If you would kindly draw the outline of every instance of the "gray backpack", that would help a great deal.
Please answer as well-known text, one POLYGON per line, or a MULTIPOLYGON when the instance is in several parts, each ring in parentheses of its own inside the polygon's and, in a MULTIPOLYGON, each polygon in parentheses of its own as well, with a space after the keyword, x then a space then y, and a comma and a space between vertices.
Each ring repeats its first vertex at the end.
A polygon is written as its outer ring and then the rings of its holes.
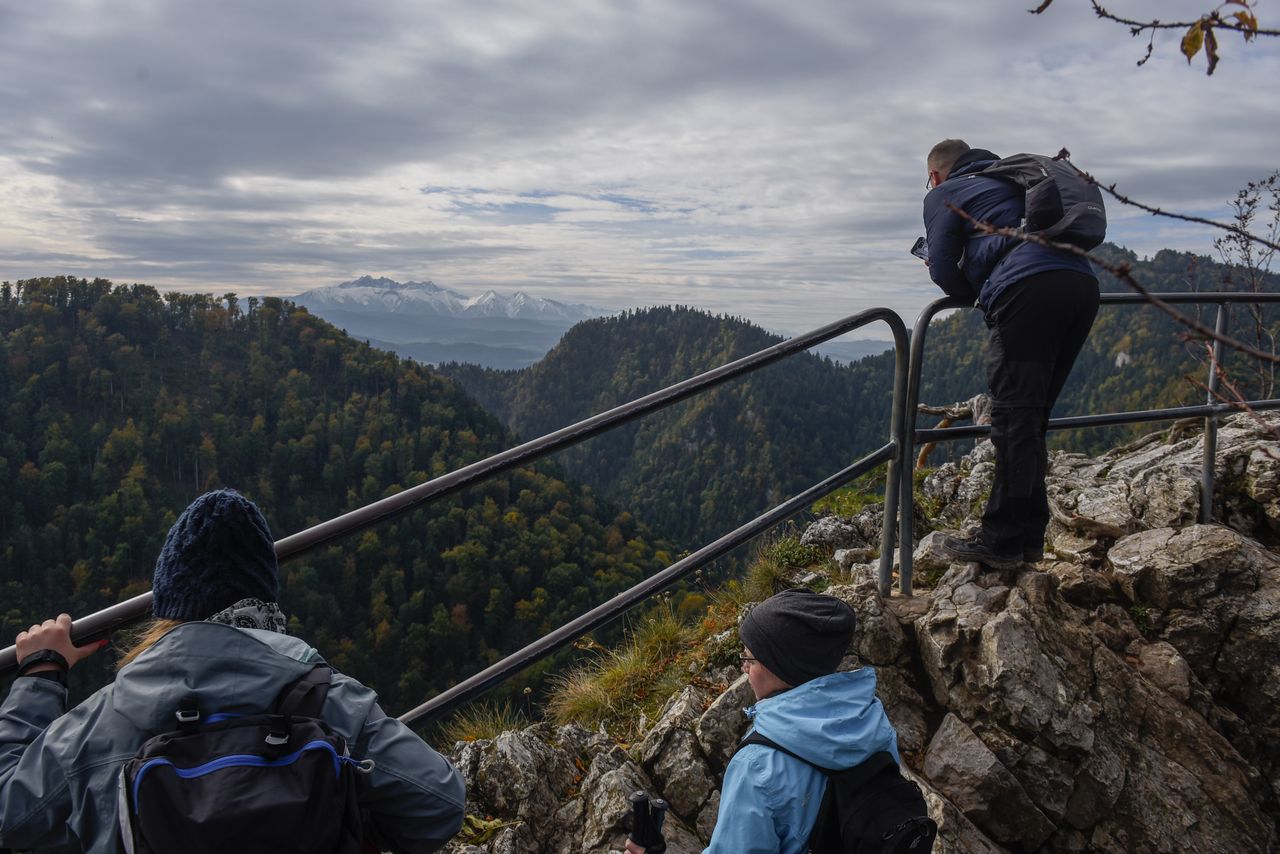
POLYGON ((1064 152, 1057 157, 1023 153, 1001 159, 978 174, 1015 184, 1025 190, 1025 212, 1022 227, 1027 231, 1051 240, 1068 243, 1086 250, 1099 246, 1106 237, 1106 215, 1101 191, 1098 186, 1082 177, 1063 157, 1064 152))

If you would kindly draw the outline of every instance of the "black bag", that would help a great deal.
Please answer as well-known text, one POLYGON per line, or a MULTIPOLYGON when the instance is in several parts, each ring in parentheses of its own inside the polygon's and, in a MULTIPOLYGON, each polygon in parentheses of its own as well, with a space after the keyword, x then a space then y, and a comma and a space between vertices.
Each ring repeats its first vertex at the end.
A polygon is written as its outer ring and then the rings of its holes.
POLYGON ((327 665, 319 665, 283 690, 271 712, 247 716, 211 715, 202 720, 194 698, 186 698, 177 710, 178 730, 151 737, 122 768, 118 798, 122 841, 128 854, 269 854, 347 854, 361 850, 361 817, 356 797, 356 775, 370 771, 373 763, 351 760, 344 739, 319 718, 333 673, 327 665))
POLYGON ((1062 158, 1065 152, 1057 157, 1022 153, 1001 159, 977 174, 1013 183, 1025 190, 1024 229, 1047 239, 1071 244, 1087 250, 1100 245, 1106 237, 1106 213, 1100 188, 1083 177, 1062 158))
POLYGON ((758 744, 781 751, 817 769, 827 776, 828 783, 815 825, 808 841, 808 849, 815 854, 930 854, 937 834, 937 824, 928 816, 925 802, 919 786, 903 777, 893 756, 887 752, 878 752, 850 770, 835 770, 816 765, 764 736, 753 732, 740 743, 739 748, 748 744, 758 744))

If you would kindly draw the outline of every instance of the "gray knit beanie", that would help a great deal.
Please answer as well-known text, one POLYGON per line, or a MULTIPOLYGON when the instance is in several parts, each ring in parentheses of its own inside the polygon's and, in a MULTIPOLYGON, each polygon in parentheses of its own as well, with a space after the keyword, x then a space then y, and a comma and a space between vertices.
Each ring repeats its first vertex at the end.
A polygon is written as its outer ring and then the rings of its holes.
POLYGON ((278 567, 273 540, 267 522, 256 505, 232 489, 224 489, 204 494, 190 504, 171 528, 155 565, 153 584, 153 613, 156 617, 181 620, 202 620, 242 599, 255 598, 274 603, 278 595, 278 567))
POLYGON ((851 645, 856 627, 856 617, 850 606, 838 598, 802 589, 790 589, 771 597, 753 608, 743 617, 739 629, 740 638, 755 658, 782 680, 794 686, 834 672, 851 645))

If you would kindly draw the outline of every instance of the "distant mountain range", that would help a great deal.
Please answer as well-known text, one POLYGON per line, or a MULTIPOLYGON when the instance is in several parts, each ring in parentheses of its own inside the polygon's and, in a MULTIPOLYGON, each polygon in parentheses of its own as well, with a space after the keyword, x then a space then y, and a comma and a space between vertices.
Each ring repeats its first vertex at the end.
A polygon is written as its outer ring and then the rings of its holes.
POLYGON ((373 344, 423 362, 463 361, 504 369, 527 367, 548 352, 569 328, 580 321, 609 314, 605 310, 582 304, 570 304, 518 292, 507 296, 490 290, 473 297, 428 282, 401 282, 383 277, 364 276, 335 286, 312 289, 290 298, 312 313, 373 344))

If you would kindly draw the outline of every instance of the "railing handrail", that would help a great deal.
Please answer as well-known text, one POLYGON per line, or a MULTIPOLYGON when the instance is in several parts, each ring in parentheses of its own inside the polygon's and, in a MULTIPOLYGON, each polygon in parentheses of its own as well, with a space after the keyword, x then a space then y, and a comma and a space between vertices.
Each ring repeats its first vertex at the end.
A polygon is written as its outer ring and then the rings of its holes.
MULTIPOLYGON (((866 317, 858 326, 884 319, 894 335, 895 377, 890 423, 890 440, 886 445, 700 549, 642 581, 491 666, 457 684, 399 717, 407 724, 436 718, 471 700, 542 659, 571 644, 575 639, 605 624, 777 524, 806 509, 815 502, 883 462, 888 462, 879 569, 881 593, 888 594, 891 582, 892 556, 897 526, 894 521, 900 506, 897 473, 906 463, 905 445, 901 437, 906 425, 902 417, 907 375, 907 338, 905 325, 897 314, 886 309, 876 309, 853 317, 866 317)), ((908 544, 901 554, 910 554, 908 544)))
MULTIPOLYGON (((1207 388, 1208 399, 1205 405, 1055 418, 1048 422, 1049 431, 1204 416, 1206 437, 1202 466, 1200 522, 1210 521, 1214 477, 1213 464, 1218 416, 1231 411, 1280 409, 1280 399, 1247 401, 1242 404, 1214 402, 1219 370, 1224 358, 1222 337, 1226 335, 1228 304, 1280 304, 1280 293, 1256 292, 1192 292, 1131 293, 1101 293, 1100 302, 1104 305, 1150 305, 1153 298, 1167 304, 1201 304, 1218 306, 1207 388)), ((966 299, 945 296, 927 305, 918 316, 912 333, 904 416, 909 426, 903 432, 906 446, 904 457, 911 460, 916 442, 954 441, 988 435, 991 427, 977 425, 947 428, 920 428, 916 426, 925 342, 929 325, 936 314, 949 309, 977 307, 966 299)), ((905 543, 911 542, 914 524, 910 506, 905 498, 899 516, 899 540, 905 543)), ((904 548, 899 566, 904 590, 910 590, 912 556, 904 548)), ((904 464, 900 472, 902 491, 909 493, 914 482, 911 466, 904 464)))
MULTIPOLYGON (((865 325, 882 320, 889 324, 896 341, 895 390, 891 434, 901 452, 901 396, 905 394, 906 356, 906 326, 896 313, 886 308, 873 308, 838 320, 555 431, 277 541, 275 545, 278 558, 282 563, 320 546, 362 530, 586 440, 608 430, 670 406, 702 392, 792 356, 865 325)), ((153 594, 147 592, 74 621, 71 638, 81 644, 102 637, 147 615, 153 594)), ((0 651, 0 679, 17 669, 16 647, 10 646, 0 651)), ((897 525, 884 534, 892 541, 897 525)), ((896 484, 897 478, 891 476, 887 484, 896 484)))

